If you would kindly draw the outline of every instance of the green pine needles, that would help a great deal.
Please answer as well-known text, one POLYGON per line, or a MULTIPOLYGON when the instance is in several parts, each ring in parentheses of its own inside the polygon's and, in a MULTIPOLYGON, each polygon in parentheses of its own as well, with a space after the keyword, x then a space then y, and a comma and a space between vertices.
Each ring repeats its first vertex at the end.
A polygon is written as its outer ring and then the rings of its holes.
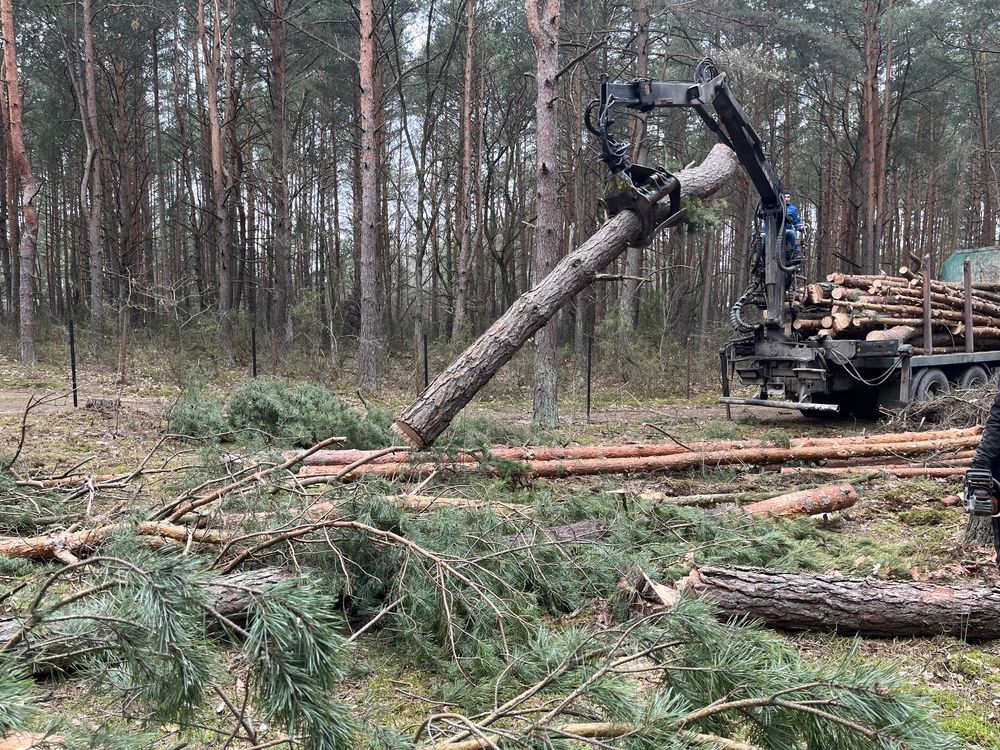
POLYGON ((252 682, 260 705, 265 706, 268 719, 286 727, 291 736, 304 735, 301 745, 306 750, 346 750, 352 747, 355 727, 347 707, 330 696, 339 686, 344 673, 345 651, 342 621, 332 613, 330 592, 308 578, 279 584, 251 599, 247 614, 251 623, 241 654, 251 668, 252 682))

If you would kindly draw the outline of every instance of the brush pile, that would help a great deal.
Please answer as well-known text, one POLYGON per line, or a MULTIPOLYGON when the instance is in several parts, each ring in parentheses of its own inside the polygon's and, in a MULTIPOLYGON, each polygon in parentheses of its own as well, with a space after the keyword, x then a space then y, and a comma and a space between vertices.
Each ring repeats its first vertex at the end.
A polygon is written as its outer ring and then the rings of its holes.
MULTIPOLYGON (((904 266, 899 269, 899 276, 830 274, 826 282, 809 284, 806 289, 793 328, 805 336, 825 336, 879 341, 922 342, 924 326, 924 282, 921 275, 904 266)), ((964 286, 960 283, 930 280, 928 288, 934 351, 938 353, 965 351, 965 338, 970 332, 966 323, 964 286)), ((971 287, 971 313, 973 339, 976 350, 1000 347, 1000 283, 974 283, 971 287)))
POLYGON ((886 425, 893 430, 906 430, 921 429, 928 425, 932 425, 951 428, 964 428, 985 424, 997 394, 998 385, 995 379, 983 384, 960 390, 952 390, 928 401, 912 401, 904 407, 890 412, 886 425))

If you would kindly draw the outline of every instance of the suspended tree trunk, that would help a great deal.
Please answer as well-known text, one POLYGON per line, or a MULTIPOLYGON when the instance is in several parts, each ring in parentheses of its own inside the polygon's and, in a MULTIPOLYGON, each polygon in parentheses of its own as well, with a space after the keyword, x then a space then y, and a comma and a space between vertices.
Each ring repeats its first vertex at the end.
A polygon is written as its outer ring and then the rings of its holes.
MULTIPOLYGON (((535 247, 532 285, 537 286, 555 267, 558 254, 558 234, 561 222, 558 203, 558 120, 557 116, 558 84, 557 79, 560 12, 559 0, 526 0, 525 7, 529 28, 535 49, 537 66, 536 135, 536 192, 535 247)), ((557 400, 557 372, 556 349, 558 328, 555 321, 551 321, 535 335, 533 407, 533 422, 541 427, 552 428, 558 425, 557 400)))
POLYGON ((10 147, 20 180, 22 213, 24 224, 24 230, 20 238, 19 339, 20 361, 27 366, 36 364, 35 339, 34 296, 37 282, 36 271, 38 216, 34 200, 40 188, 33 175, 24 143, 23 128, 22 97, 18 80, 13 7, 12 0, 0 0, 0 24, 2 28, 4 76, 8 89, 7 101, 9 117, 10 147))
POLYGON ((376 359, 378 315, 376 259, 378 202, 376 164, 376 122, 374 13, 373 0, 360 0, 359 10, 360 22, 360 48, 359 71, 360 97, 360 208, 359 212, 360 322, 358 361, 358 384, 361 389, 372 392, 377 389, 376 359))
MULTIPOLYGON (((618 257, 635 238, 640 229, 640 220, 634 213, 626 211, 616 215, 576 250, 565 257, 549 275, 520 297, 487 331, 474 342, 405 409, 394 424, 394 429, 416 447, 431 445, 455 416, 534 333, 548 322, 564 304, 592 282, 597 274, 618 257)), ((677 174, 683 196, 708 197, 725 184, 735 171, 737 162, 732 151, 718 144, 701 165, 677 174)))
POLYGON ((218 306, 221 350, 228 364, 232 364, 235 358, 232 336, 231 310, 232 306, 231 255, 228 214, 226 204, 231 178, 225 167, 223 156, 222 125, 218 97, 219 75, 222 56, 222 17, 219 0, 213 2, 214 15, 211 44, 209 40, 205 24, 205 0, 199 0, 198 11, 198 23, 205 68, 205 84, 208 107, 213 221, 215 230, 218 290, 218 306))

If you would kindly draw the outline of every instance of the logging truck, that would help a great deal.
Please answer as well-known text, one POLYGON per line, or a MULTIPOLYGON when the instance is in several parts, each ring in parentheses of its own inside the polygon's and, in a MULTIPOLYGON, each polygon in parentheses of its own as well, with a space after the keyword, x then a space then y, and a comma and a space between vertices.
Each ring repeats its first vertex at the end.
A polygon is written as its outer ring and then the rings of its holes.
POLYGON ((1000 316, 1000 284, 995 283, 998 250, 988 249, 994 263, 968 257, 972 251, 958 251, 946 263, 942 281, 928 279, 926 257, 920 275, 901 267, 899 277, 831 275, 825 285, 812 284, 787 295, 788 321, 783 341, 752 336, 732 341, 721 351, 722 403, 797 409, 814 414, 845 412, 867 417, 876 416, 880 407, 895 408, 914 401, 926 401, 952 390, 983 384, 1000 370, 1000 330, 993 323, 995 313, 1000 316), (837 299, 827 300, 835 315, 820 319, 798 317, 809 304, 822 303, 830 293, 837 299), (760 388, 757 398, 738 398, 730 394, 730 382, 734 374, 742 384, 760 388))
MULTIPOLYGON (((920 272, 898 277, 841 277, 848 286, 807 284, 801 273, 804 259, 788 236, 786 193, 749 119, 714 63, 707 58, 697 65, 693 82, 638 79, 623 83, 602 82, 600 94, 585 110, 585 124, 601 145, 601 159, 610 172, 604 206, 610 216, 628 210, 640 217, 642 230, 633 244, 645 245, 664 223, 673 223, 681 213, 676 180, 663 168, 632 164, 629 144, 615 138, 612 131, 616 106, 644 112, 659 108, 692 108, 722 143, 731 148, 760 197, 748 259, 750 284, 730 310, 730 319, 739 336, 720 351, 722 403, 750 405, 799 410, 811 414, 852 413, 876 416, 880 406, 898 406, 914 400, 927 400, 956 386, 967 387, 987 380, 1000 366, 1000 287, 987 278, 973 279, 972 262, 965 262, 962 280, 930 280, 928 257, 920 272), (730 392, 733 378, 759 389, 756 397, 736 397, 730 392), (831 315, 816 316, 815 307, 828 301, 831 315), (758 310, 759 322, 749 322, 746 310, 758 310), (669 211, 656 211, 655 206, 669 197, 669 211)), ((978 274, 996 278, 996 257, 993 261, 975 263, 978 274)))

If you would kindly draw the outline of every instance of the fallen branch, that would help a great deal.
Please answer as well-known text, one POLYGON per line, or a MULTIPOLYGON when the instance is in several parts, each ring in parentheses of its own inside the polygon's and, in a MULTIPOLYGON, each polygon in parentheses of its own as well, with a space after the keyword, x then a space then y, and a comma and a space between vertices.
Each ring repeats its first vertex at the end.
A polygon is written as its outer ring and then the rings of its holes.
POLYGON ((329 437, 296 456, 288 459, 281 464, 257 471, 203 496, 186 501, 172 507, 165 508, 155 515, 154 520, 161 520, 165 518, 171 522, 175 522, 192 511, 221 499, 226 495, 236 490, 264 479, 277 472, 286 470, 296 465, 311 454, 324 448, 336 442, 342 442, 347 438, 341 437, 329 437))

